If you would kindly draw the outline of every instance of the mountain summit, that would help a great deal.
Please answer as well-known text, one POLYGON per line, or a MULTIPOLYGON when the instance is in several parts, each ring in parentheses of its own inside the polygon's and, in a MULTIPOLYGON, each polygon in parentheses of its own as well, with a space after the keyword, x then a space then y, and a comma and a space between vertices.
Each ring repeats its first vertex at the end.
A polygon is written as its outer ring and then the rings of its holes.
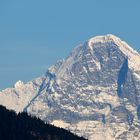
POLYGON ((50 67, 44 75, 25 84, 23 82, 19 81, 14 88, 10 88, 5 90, 0 93, 0 103, 10 109, 12 109, 18 112, 26 111, 30 114, 37 116, 43 120, 55 125, 69 130, 79 135, 92 140, 98 139, 99 140, 138 140, 140 137, 140 55, 126 43, 113 35, 108 35, 104 36, 98 36, 90 39, 83 44, 76 47, 66 59, 59 61, 54 65, 50 67))

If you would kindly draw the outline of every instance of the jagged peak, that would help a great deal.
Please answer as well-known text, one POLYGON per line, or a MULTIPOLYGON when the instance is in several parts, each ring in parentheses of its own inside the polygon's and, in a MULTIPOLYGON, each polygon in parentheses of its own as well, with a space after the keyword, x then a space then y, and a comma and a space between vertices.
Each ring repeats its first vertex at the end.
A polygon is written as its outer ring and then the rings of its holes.
POLYGON ((19 80, 19 81, 16 82, 14 86, 14 88, 18 89, 19 88, 23 86, 25 84, 23 82, 19 80))

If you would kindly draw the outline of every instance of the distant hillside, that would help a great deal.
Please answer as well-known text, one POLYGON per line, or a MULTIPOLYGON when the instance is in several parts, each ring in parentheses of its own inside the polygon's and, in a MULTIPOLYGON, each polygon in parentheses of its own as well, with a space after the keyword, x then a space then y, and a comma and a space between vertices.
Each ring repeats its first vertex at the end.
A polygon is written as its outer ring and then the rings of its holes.
POLYGON ((37 118, 28 116, 28 114, 26 113, 19 113, 18 115, 14 112, 6 109, 5 107, 1 106, 0 107, 0 140, 86 140, 83 138, 81 138, 63 129, 59 128, 53 126, 48 124, 44 124, 44 122, 37 118))

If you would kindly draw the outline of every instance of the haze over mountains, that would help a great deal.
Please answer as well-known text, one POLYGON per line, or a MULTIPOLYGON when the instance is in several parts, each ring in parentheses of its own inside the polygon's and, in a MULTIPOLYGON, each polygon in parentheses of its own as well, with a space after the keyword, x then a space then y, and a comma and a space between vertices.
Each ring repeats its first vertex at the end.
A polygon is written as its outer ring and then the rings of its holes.
POLYGON ((67 58, 59 61, 48 69, 44 75, 33 80, 25 84, 19 80, 13 88, 6 89, 0 92, 0 104, 5 106, 9 109, 13 109, 17 112, 22 112, 24 111, 36 116, 47 122, 71 131, 80 136, 82 136, 91 140, 132 140, 132 139, 136 140, 140 139, 140 55, 126 43, 113 35, 107 35, 103 36, 99 36, 92 38, 75 48, 67 58))

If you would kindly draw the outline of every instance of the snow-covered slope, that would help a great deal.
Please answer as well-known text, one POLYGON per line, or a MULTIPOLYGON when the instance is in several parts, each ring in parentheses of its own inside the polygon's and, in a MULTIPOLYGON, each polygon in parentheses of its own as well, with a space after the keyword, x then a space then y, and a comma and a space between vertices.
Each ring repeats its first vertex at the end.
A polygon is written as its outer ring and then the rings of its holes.
POLYGON ((104 36, 98 36, 90 39, 83 44, 76 47, 66 59, 59 61, 54 65, 48 69, 44 76, 38 78, 26 84, 20 82, 16 83, 14 88, 1 91, 0 96, 0 104, 7 106, 7 108, 13 109, 17 111, 26 111, 31 114, 40 117, 42 120, 47 121, 57 126, 65 128, 81 136, 83 136, 92 140, 136 140, 140 139, 140 63, 140 55, 134 50, 114 35, 108 35, 104 36))

